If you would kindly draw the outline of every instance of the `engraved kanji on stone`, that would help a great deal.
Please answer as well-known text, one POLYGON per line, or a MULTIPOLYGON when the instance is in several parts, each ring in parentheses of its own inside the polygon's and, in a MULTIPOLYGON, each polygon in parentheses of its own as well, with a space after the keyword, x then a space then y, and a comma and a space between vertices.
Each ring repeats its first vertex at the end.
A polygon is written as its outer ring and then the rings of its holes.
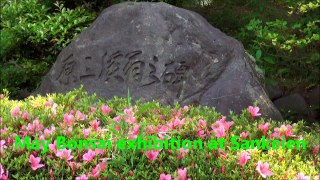
POLYGON ((127 61, 127 63, 124 67, 123 70, 124 74, 127 78, 128 83, 129 82, 140 83, 142 79, 143 75, 144 65, 145 67, 145 62, 142 61, 136 58, 143 52, 138 50, 137 51, 133 51, 129 53, 127 53, 125 57, 127 61))
POLYGON ((175 70, 177 71, 175 71, 176 75, 176 78, 174 82, 172 83, 180 83, 184 78, 185 72, 187 71, 188 67, 189 66, 185 65, 186 63, 187 62, 183 61, 181 62, 180 62, 178 66, 175 70))
POLYGON ((162 76, 163 78, 163 83, 168 84, 177 84, 181 82, 184 78, 185 73, 189 67, 186 65, 185 61, 179 62, 180 63, 176 63, 172 61, 170 62, 165 64, 166 69, 165 70, 162 76))
MULTIPOLYGON (((159 83, 160 82, 160 78, 156 75, 157 70, 155 65, 152 63, 148 63, 149 69, 149 71, 147 79, 142 86, 147 86, 155 83, 159 83)), ((153 56, 153 60, 155 64, 156 62, 157 64, 158 60, 157 56, 153 56)))
POLYGON ((105 82, 107 82, 112 78, 114 78, 118 80, 119 81, 123 82, 124 80, 124 79, 121 72, 119 72, 120 68, 120 65, 121 59, 125 56, 119 51, 116 52, 110 55, 111 56, 107 59, 105 71, 106 79, 105 77, 105 82))
MULTIPOLYGON (((74 67, 76 64, 76 62, 72 59, 73 55, 72 53, 71 55, 69 55, 66 59, 62 60, 62 70, 59 75, 56 79, 57 80, 61 83, 66 85, 69 84, 70 77, 73 71, 74 67)), ((73 75, 73 77, 75 81, 75 77, 73 75)))
POLYGON ((96 77, 96 70, 93 68, 89 66, 89 61, 91 65, 92 63, 93 65, 92 61, 92 57, 88 56, 86 58, 85 56, 85 61, 86 61, 84 65, 85 67, 84 72, 82 72, 81 76, 80 74, 80 79, 81 81, 86 79, 90 79, 96 77))

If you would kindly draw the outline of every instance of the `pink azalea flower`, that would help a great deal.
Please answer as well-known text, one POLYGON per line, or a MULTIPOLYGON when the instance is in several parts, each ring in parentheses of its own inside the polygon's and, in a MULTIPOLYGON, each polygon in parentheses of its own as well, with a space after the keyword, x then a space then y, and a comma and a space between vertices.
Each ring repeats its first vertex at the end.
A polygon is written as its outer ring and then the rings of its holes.
POLYGON ((165 118, 164 114, 163 116, 162 114, 159 118, 159 120, 164 120, 165 118))
POLYGON ((299 173, 295 176, 294 180, 310 180, 310 176, 304 176, 304 174, 303 173, 299 173))
POLYGON ((67 123, 68 126, 73 125, 71 124, 74 117, 72 114, 64 114, 64 117, 63 122, 67 123))
POLYGON ((28 131, 34 131, 35 127, 34 128, 33 124, 28 123, 27 128, 28 131))
MULTIPOLYGON (((169 131, 169 127, 165 125, 161 125, 155 130, 159 133, 167 133, 169 131)), ((152 127, 151 128, 152 130, 152 127)))
POLYGON ((177 118, 181 117, 182 114, 181 109, 178 109, 178 111, 176 115, 176 119, 177 118))
POLYGON ((55 127, 53 126, 52 125, 51 129, 46 128, 44 131, 44 134, 46 135, 53 134, 51 133, 55 132, 55 127))
POLYGON ((54 117, 55 117, 57 113, 56 114, 56 110, 58 106, 58 104, 54 103, 51 109, 51 113, 52 112, 54 117))
POLYGON ((106 164, 104 163, 100 163, 95 167, 102 171, 104 171, 106 168, 106 164))
POLYGON ((165 133, 158 133, 158 139, 163 140, 164 140, 165 136, 167 140, 169 140, 171 137, 165 133), (167 136, 168 137, 166 137, 166 136, 167 136))
POLYGON ((97 108, 95 107, 90 107, 90 111, 93 112, 95 112, 97 108))
POLYGON ((187 180, 187 169, 186 168, 182 169, 178 168, 178 179, 181 180, 187 180))
POLYGON ((184 106, 183 108, 185 112, 188 112, 189 111, 189 107, 188 106, 184 106))
POLYGON ((57 148, 56 141, 55 139, 53 144, 49 144, 49 149, 51 149, 55 154, 57 152, 57 148))
POLYGON ((299 140, 303 140, 304 139, 302 135, 299 135, 299 140))
POLYGON ((128 135, 133 135, 128 137, 129 139, 133 139, 137 138, 137 135, 139 135, 139 131, 140 127, 139 125, 135 125, 134 129, 133 130, 128 132, 128 135))
POLYGON ((92 120, 94 121, 90 121, 89 123, 91 127, 95 130, 97 130, 100 124, 100 121, 96 120, 92 120))
POLYGON ((206 135, 205 131, 200 129, 198 129, 196 136, 197 137, 204 138, 206 135))
POLYGON ((61 159, 65 159, 67 161, 71 160, 73 157, 71 154, 71 150, 63 149, 64 150, 59 150, 56 152, 56 156, 60 157, 61 159))
POLYGON ((87 138, 89 135, 91 131, 91 129, 89 128, 87 128, 83 130, 84 137, 87 138))
POLYGON ((274 137, 280 137, 282 136, 289 137, 293 135, 292 128, 292 126, 290 125, 281 125, 281 127, 280 128, 276 127, 278 128, 274 128, 274 132, 275 131, 272 135, 274 137))
POLYGON ((213 174, 216 174, 217 173, 217 169, 216 168, 213 170, 213 174))
POLYGON ((25 121, 26 121, 30 120, 28 118, 28 111, 25 111, 22 116, 25 121))
POLYGON ((259 113, 258 113, 260 109, 261 108, 257 107, 250 106, 249 105, 248 110, 250 113, 252 118, 258 116, 262 115, 259 113))
POLYGON ((124 111, 124 112, 127 116, 124 117, 125 121, 129 124, 135 124, 136 120, 134 116, 134 112, 132 107, 128 109, 126 108, 124 111))
POLYGON ((168 122, 167 125, 169 128, 169 129, 173 129, 174 127, 174 123, 172 122, 168 122))
POLYGON ((272 175, 272 171, 269 170, 269 163, 265 162, 267 163, 263 163, 260 161, 258 161, 258 163, 256 167, 256 169, 264 179, 265 178, 268 176, 271 176, 272 175))
POLYGON ((50 180, 54 180, 53 171, 51 167, 49 172, 50 180))
POLYGON ((152 160, 156 160, 158 155, 160 151, 161 150, 148 150, 150 151, 146 151, 145 153, 148 159, 152 160))
POLYGON ((176 118, 173 123, 173 126, 176 127, 181 128, 181 126, 185 123, 185 119, 179 120, 181 119, 176 118))
MULTIPOLYGON (((44 140, 45 143, 47 143, 47 141, 45 141, 45 139, 44 135, 41 135, 39 138, 39 140, 44 140)), ((41 142, 40 145, 40 149, 43 150, 43 146, 41 142)))
POLYGON ((33 124, 28 123, 27 130, 29 131, 33 131, 38 132, 42 131, 43 127, 43 125, 39 123, 38 119, 36 119, 31 123, 33 124))
POLYGON ((115 129, 118 131, 122 130, 121 129, 119 125, 115 125, 115 129))
POLYGON ((221 138, 225 136, 226 135, 226 131, 224 127, 223 126, 219 126, 219 127, 213 129, 215 133, 215 135, 217 138, 221 138))
POLYGON ((51 98, 50 100, 49 100, 45 102, 45 106, 48 107, 52 106, 54 102, 51 98))
POLYGON ((244 166, 250 158, 250 155, 245 151, 244 151, 240 154, 239 158, 239 162, 237 163, 241 166, 244 166))
POLYGON ((113 120, 119 123, 121 122, 122 117, 121 116, 117 116, 113 118, 113 120))
POLYGON ((88 152, 83 155, 83 159, 84 161, 89 162, 94 159, 95 155, 96 155, 95 151, 93 151, 89 149, 88 152))
POLYGON ((39 168, 45 167, 44 166, 44 164, 39 164, 40 162, 40 157, 35 157, 31 154, 29 157, 29 163, 31 163, 31 167, 34 171, 38 169, 39 168))
POLYGON ((94 150, 96 154, 98 154, 103 155, 105 152, 105 150, 102 150, 97 148, 97 149, 94 150))
POLYGON ((88 180, 88 178, 85 174, 81 174, 83 175, 76 177, 76 180, 88 180))
POLYGON ((159 180, 172 180, 171 174, 168 174, 162 173, 160 176, 159 180))
POLYGON ((226 166, 222 165, 221 170, 222 174, 226 173, 225 172, 225 167, 226 166))
POLYGON ((20 117, 22 113, 19 106, 16 106, 15 108, 11 110, 11 116, 15 118, 16 118, 20 117))
POLYGON ((258 130, 262 130, 264 135, 266 135, 268 129, 270 124, 268 122, 264 124, 259 124, 258 129, 258 130))
POLYGON ((221 126, 224 127, 225 131, 228 131, 229 129, 234 123, 233 121, 227 122, 226 121, 226 116, 223 116, 221 119, 216 121, 215 125, 221 126))
POLYGON ((184 157, 185 157, 187 153, 189 150, 186 150, 182 148, 181 147, 179 151, 183 158, 184 157))
POLYGON ((82 113, 82 112, 78 110, 78 112, 77 110, 75 116, 77 120, 81 120, 82 121, 86 119, 86 115, 82 113))
POLYGON ((206 121, 201 119, 200 118, 198 125, 199 123, 200 128, 204 129, 205 127, 206 129, 206 121))
MULTIPOLYGON (((145 131, 149 134, 153 134, 158 132, 157 128, 151 125, 148 125, 145 129, 145 131)), ((167 127, 169 128, 168 125, 167 127)))
POLYGON ((91 176, 97 179, 98 179, 100 172, 98 168, 96 166, 93 170, 92 168, 91 175, 91 176))
POLYGON ((240 136, 242 139, 246 139, 248 135, 248 132, 242 132, 241 134, 240 132, 240 136))
POLYGON ((106 114, 111 112, 112 110, 113 109, 107 106, 102 106, 101 109, 103 114, 106 114))
POLYGON ((227 153, 222 150, 219 148, 218 147, 218 152, 220 156, 221 157, 225 159, 229 158, 228 157, 227 153))
POLYGON ((102 163, 98 164, 94 169, 93 168, 91 174, 94 178, 98 178, 100 173, 100 171, 106 170, 105 169, 106 165, 102 163))
POLYGON ((8 179, 9 175, 9 173, 8 169, 5 173, 5 170, 1 163, 0 164, 0 179, 3 180, 8 180, 9 178, 8 179))
POLYGON ((0 134, 3 134, 7 132, 7 130, 6 126, 2 129, 0 129, 0 134))
POLYGON ((40 120, 36 119, 33 121, 33 124, 35 128, 35 130, 39 132, 40 131, 42 131, 44 127, 43 126, 39 121, 40 120))
POLYGON ((71 161, 73 162, 68 162, 68 163, 70 167, 73 171, 80 168, 82 166, 80 165, 82 164, 75 162, 71 161))
POLYGON ((0 152, 4 150, 2 149, 7 149, 7 146, 5 145, 6 141, 4 140, 0 140, 0 152))

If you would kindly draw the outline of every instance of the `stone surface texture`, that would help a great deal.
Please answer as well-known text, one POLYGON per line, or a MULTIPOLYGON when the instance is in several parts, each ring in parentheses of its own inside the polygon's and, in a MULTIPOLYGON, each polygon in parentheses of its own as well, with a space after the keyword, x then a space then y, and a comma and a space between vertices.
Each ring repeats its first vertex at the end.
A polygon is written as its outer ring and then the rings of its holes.
POLYGON ((82 84, 87 91, 109 99, 115 96, 126 97, 129 89, 134 100, 140 99, 144 101, 157 100, 164 104, 171 104, 177 101, 183 105, 188 104, 205 105, 213 107, 224 114, 228 114, 230 110, 238 112, 257 101, 263 115, 278 120, 282 120, 281 115, 270 100, 265 91, 263 85, 259 82, 260 77, 248 55, 245 51, 242 44, 213 27, 202 17, 196 13, 169 5, 165 3, 123 3, 112 6, 104 10, 98 18, 68 46, 62 50, 53 66, 43 81, 38 91, 41 94, 56 92, 64 93, 78 87, 82 84))
POLYGON ((275 85, 266 85, 266 91, 269 96, 269 98, 273 101, 282 96, 282 91, 279 85, 277 84, 273 84, 275 85))

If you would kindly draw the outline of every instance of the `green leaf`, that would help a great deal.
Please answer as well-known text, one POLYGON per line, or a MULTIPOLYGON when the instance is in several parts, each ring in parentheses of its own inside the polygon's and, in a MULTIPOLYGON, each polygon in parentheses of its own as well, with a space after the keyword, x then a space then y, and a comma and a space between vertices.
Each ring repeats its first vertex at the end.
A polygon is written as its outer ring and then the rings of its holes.
POLYGON ((131 99, 130 90, 128 89, 127 99, 127 103, 128 107, 131 107, 131 99))
POLYGON ((274 58, 273 57, 267 56, 268 57, 263 57, 263 60, 268 63, 271 64, 276 64, 276 62, 274 58))
POLYGON ((262 51, 260 49, 256 51, 256 59, 259 60, 260 59, 262 55, 262 51))

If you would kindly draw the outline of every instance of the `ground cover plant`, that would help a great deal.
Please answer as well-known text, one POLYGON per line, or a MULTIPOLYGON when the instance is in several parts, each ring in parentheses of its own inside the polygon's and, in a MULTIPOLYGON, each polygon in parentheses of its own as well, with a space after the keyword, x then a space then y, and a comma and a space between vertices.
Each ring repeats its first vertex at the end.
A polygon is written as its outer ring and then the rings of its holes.
POLYGON ((22 101, 10 100, 7 91, 0 96, 0 154, 1 158, 0 173, 0 179, 63 179, 75 179, 79 180, 92 179, 159 179, 163 180, 176 179, 182 180, 191 179, 307 179, 320 179, 320 157, 319 153, 320 141, 320 131, 319 124, 307 125, 302 121, 295 123, 289 121, 277 122, 270 119, 260 118, 259 108, 253 105, 244 110, 241 114, 230 113, 228 117, 223 116, 212 108, 205 107, 181 106, 177 104, 173 106, 163 106, 156 102, 131 102, 130 95, 125 99, 116 97, 107 101, 94 95, 89 95, 81 88, 65 94, 50 94, 46 96, 31 96, 22 101), (144 150, 121 150, 116 146, 102 150, 74 149, 57 149, 55 140, 57 136, 64 136, 68 139, 105 139, 109 136, 113 144, 122 139, 134 140, 138 136, 145 137, 155 135, 160 139, 166 136, 177 138, 204 141, 203 149, 192 148, 188 149, 180 148, 176 149, 144 150), (287 149, 275 149, 263 150, 255 148, 232 150, 230 139, 234 136, 239 136, 241 140, 247 140, 260 139, 263 135, 269 139, 296 140, 306 140, 306 149, 299 148, 287 149), (14 149, 16 135, 22 138, 29 136, 33 140, 45 140, 50 143, 49 148, 46 152, 42 153, 45 147, 41 145, 40 150, 35 150, 23 148, 14 149), (206 150, 210 140, 218 140, 220 137, 225 139, 225 149, 206 150))

